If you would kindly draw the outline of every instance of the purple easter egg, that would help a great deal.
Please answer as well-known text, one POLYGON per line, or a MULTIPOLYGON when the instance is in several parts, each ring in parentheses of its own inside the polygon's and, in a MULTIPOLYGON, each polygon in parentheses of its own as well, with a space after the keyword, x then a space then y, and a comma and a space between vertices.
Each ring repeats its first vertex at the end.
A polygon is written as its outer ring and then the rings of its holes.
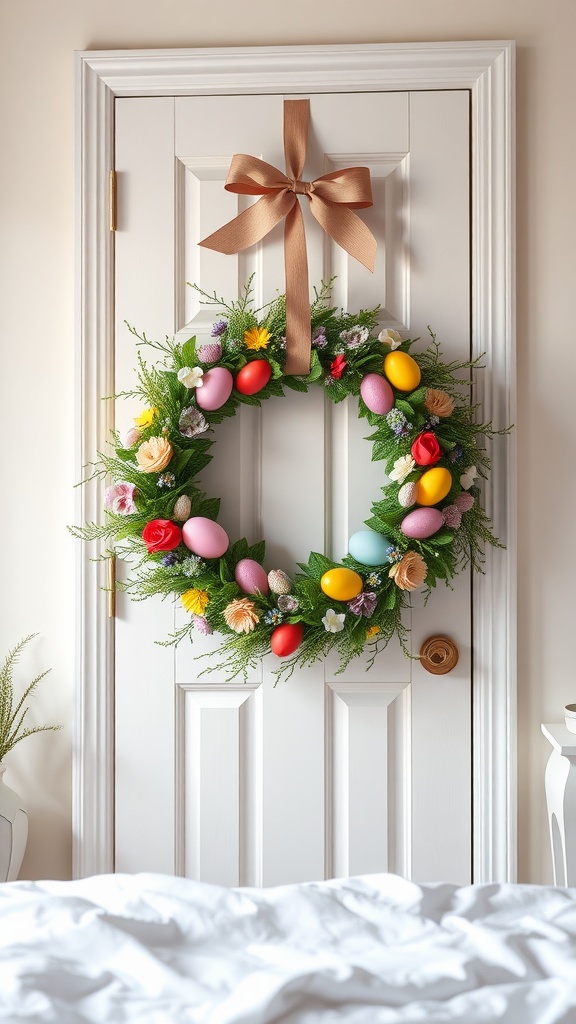
POLYGON ((207 411, 213 411, 219 409, 229 398, 233 388, 234 380, 231 372, 225 367, 214 367, 203 374, 201 386, 197 387, 195 393, 198 406, 207 411))
POLYGON ((263 594, 267 594, 269 590, 268 578, 266 572, 260 564, 254 560, 249 558, 239 560, 235 569, 235 580, 239 587, 246 593, 253 594, 258 591, 263 594))
POLYGON ((196 555, 208 559, 221 557, 229 547, 229 539, 225 530, 217 523, 206 517, 196 516, 187 520, 182 527, 182 538, 186 546, 196 555))
POLYGON ((428 538, 437 532, 443 526, 443 517, 442 513, 439 509, 431 507, 422 507, 410 512, 403 520, 400 527, 403 533, 409 538, 420 540, 428 538))
POLYGON ((385 415, 390 412, 394 405, 394 395, 391 387, 387 380, 378 373, 369 373, 362 380, 360 386, 360 393, 363 400, 368 409, 372 412, 379 415, 385 415))

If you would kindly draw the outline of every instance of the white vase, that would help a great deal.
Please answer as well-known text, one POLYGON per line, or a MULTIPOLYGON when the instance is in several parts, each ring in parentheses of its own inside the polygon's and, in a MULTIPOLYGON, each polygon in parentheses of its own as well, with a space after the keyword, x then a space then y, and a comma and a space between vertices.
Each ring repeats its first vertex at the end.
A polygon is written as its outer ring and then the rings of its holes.
POLYGON ((22 805, 21 799, 14 791, 4 784, 3 776, 7 766, 0 762, 0 882, 13 881, 17 879, 26 847, 28 832, 28 815, 22 805))

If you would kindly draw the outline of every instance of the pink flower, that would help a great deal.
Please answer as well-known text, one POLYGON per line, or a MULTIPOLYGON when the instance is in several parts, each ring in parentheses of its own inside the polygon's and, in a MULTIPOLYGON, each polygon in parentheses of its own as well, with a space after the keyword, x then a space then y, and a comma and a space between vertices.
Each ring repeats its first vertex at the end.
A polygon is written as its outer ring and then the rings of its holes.
POLYGON ((352 600, 348 602, 348 608, 355 614, 361 616, 370 617, 374 612, 377 602, 377 596, 374 592, 368 591, 364 591, 352 600))
POLYGON ((134 500, 135 485, 127 482, 119 482, 107 488, 105 495, 105 508, 119 515, 127 515, 136 513, 137 509, 134 500))

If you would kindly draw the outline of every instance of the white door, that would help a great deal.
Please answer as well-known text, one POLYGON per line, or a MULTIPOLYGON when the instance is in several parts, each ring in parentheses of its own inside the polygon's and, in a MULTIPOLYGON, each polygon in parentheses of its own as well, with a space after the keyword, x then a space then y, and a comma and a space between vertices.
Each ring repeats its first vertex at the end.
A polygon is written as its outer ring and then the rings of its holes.
MULTIPOLYGON (((449 676, 431 676, 392 643, 368 672, 359 658, 340 676, 330 660, 273 687, 272 662, 265 661, 247 682, 226 682, 221 672, 202 676, 194 655, 217 647, 217 638, 200 638, 175 650, 154 644, 171 632, 181 612, 167 601, 132 604, 120 595, 116 627, 115 866, 118 871, 158 870, 224 884, 268 885, 389 869, 422 881, 444 879, 465 883, 471 878, 471 683, 470 580, 465 574, 452 589, 438 588, 425 608, 416 594, 411 622, 413 651, 432 633, 450 634, 460 648, 460 662, 449 676)), ((215 310, 201 306, 187 282, 232 298, 255 270, 256 300, 266 301, 285 288, 281 225, 257 247, 235 257, 199 248, 197 242, 235 215, 246 201, 222 189, 232 154, 246 151, 283 169, 282 95, 125 98, 116 100, 116 162, 119 208, 116 238, 116 390, 128 390, 134 382, 135 348, 124 319, 156 339, 173 334, 208 336, 215 310)), ((310 285, 335 276, 334 303, 352 310, 382 305, 382 324, 425 340, 429 323, 438 334, 447 358, 468 358, 470 329, 469 230, 469 96, 465 90, 429 92, 311 95, 311 129, 304 177, 311 179, 339 166, 368 165, 372 175, 374 207, 362 214, 379 242, 375 275, 371 275, 328 241, 315 221, 306 216, 310 285)), ((291 571, 315 549, 340 559, 351 534, 360 528, 383 484, 382 464, 371 463, 366 422, 358 421, 354 405, 331 406, 320 389, 266 402, 261 410, 246 409, 218 427, 213 461, 201 478, 208 495, 222 497, 220 521, 232 538, 266 539, 266 567, 291 571)), ((124 429, 138 410, 130 401, 117 405, 117 426, 124 429)))

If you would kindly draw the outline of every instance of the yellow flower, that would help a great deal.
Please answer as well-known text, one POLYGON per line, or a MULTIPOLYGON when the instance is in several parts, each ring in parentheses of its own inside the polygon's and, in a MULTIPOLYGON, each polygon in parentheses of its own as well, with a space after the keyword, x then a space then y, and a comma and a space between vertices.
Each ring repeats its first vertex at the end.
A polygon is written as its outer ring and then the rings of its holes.
POLYGON ((164 437, 155 437, 151 438, 140 446, 136 454, 137 461, 142 471, 146 473, 150 473, 159 472, 167 466, 172 457, 173 451, 170 442, 164 437))
POLYGON ((244 343, 246 347, 251 350, 258 350, 266 347, 271 336, 269 332, 264 328, 258 327, 254 327, 244 332, 244 343))
POLYGON ((182 604, 186 611, 197 615, 203 615, 210 599, 207 592, 199 589, 194 588, 188 590, 181 595, 182 604))
POLYGON ((223 615, 228 626, 237 633, 248 633, 254 630, 256 624, 259 620, 254 603, 246 598, 233 600, 224 610, 223 615))
POLYGON ((369 627, 366 631, 366 639, 370 639, 376 635, 380 632, 380 626, 374 625, 369 627))
POLYGON ((147 428, 152 424, 154 419, 158 414, 158 409, 154 407, 144 409, 140 415, 134 419, 136 426, 143 428, 147 428))
POLYGON ((410 550, 403 555, 401 560, 393 565, 388 574, 390 578, 393 578, 396 584, 400 589, 410 591, 414 590, 424 582, 427 574, 427 567, 425 562, 421 555, 417 552, 410 550))

